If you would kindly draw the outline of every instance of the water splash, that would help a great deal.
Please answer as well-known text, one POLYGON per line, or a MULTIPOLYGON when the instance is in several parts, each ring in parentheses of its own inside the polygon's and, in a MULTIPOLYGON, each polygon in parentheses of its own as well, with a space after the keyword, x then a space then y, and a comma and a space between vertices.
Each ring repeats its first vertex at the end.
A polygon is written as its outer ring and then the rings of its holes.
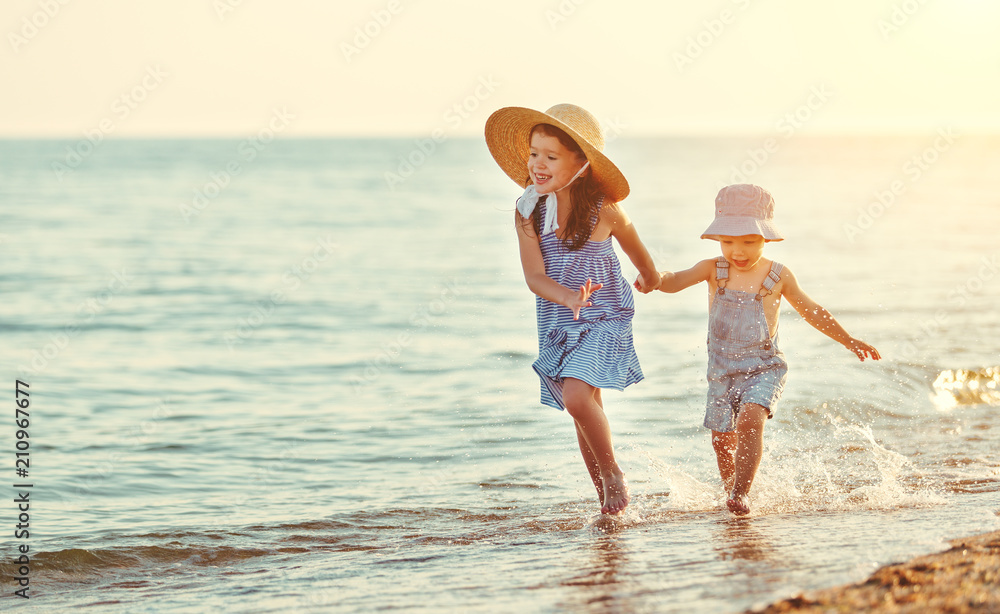
POLYGON ((669 505, 671 509, 687 511, 700 511, 716 509, 722 502, 722 492, 719 486, 703 482, 676 465, 666 463, 645 450, 634 446, 634 450, 644 457, 649 462, 649 468, 658 478, 667 484, 669 492, 669 505))
POLYGON ((982 404, 993 405, 1000 405, 1000 367, 995 366, 973 370, 959 369, 942 371, 935 380, 933 384, 934 395, 933 400, 938 409, 947 410, 960 406, 982 404))
POLYGON ((847 509, 855 509, 884 510, 907 506, 918 506, 944 502, 940 497, 929 491, 913 491, 905 489, 902 480, 902 470, 911 464, 908 458, 881 445, 876 441, 870 425, 848 424, 845 428, 849 431, 861 436, 870 460, 874 465, 873 470, 878 474, 876 483, 863 485, 845 492, 838 502, 847 509))
MULTIPOLYGON (((786 433, 778 433, 766 442, 760 470, 755 479, 750 495, 752 515, 800 512, 810 510, 846 512, 867 510, 878 511, 939 505, 947 501, 933 490, 912 483, 912 464, 909 458, 878 443, 871 426, 850 422, 837 415, 827 414, 825 424, 814 424, 812 431, 790 439, 786 433)), ((725 509, 725 494, 717 478, 703 481, 679 465, 664 462, 644 450, 636 449, 648 461, 651 472, 669 487, 669 510, 695 512, 725 509)), ((711 449, 705 451, 705 462, 711 462, 711 449)))

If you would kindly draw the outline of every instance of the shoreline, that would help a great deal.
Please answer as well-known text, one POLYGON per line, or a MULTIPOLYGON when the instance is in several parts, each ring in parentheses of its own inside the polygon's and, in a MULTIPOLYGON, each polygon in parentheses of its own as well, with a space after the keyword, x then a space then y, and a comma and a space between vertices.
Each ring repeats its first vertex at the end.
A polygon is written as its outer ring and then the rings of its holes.
POLYGON ((951 548, 942 552, 919 556, 903 563, 890 564, 877 569, 866 581, 856 584, 805 592, 793 597, 775 602, 761 609, 746 610, 745 614, 823 613, 858 612, 895 613, 944 612, 962 613, 971 612, 1000 613, 1000 530, 984 534, 949 541, 951 548))

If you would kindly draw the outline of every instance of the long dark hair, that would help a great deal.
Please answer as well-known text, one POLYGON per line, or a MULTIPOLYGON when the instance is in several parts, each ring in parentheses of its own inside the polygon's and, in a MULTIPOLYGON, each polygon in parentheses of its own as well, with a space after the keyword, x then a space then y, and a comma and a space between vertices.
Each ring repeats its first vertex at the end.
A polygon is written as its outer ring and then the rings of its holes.
MULTIPOLYGON (((566 224, 562 241, 567 248, 572 251, 582 248, 590 238, 598 217, 599 205, 603 194, 590 169, 576 179, 569 188, 572 206, 566 224)), ((536 133, 557 138, 559 142, 582 161, 586 161, 586 154, 564 130, 548 124, 538 124, 532 128, 529 139, 536 133)), ((542 223, 541 207, 537 207, 530 217, 523 224, 531 223, 535 236, 541 237, 542 223)), ((530 175, 525 182, 530 184, 530 175)))

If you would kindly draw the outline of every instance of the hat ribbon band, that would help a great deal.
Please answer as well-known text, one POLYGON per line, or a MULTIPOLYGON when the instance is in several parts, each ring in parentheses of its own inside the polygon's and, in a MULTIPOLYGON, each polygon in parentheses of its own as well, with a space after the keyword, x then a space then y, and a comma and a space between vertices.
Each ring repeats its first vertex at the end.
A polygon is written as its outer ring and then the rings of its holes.
MULTIPOLYGON (((518 198, 516 205, 518 211, 524 218, 528 218, 532 213, 536 207, 539 201, 544 195, 538 194, 535 184, 529 184, 520 198, 518 198)), ((549 206, 546 211, 542 234, 547 234, 554 231, 560 227, 557 222, 558 206, 549 206)), ((573 183, 589 166, 588 160, 569 181, 566 185, 556 191, 561 191, 573 183)), ((555 193, 553 193, 554 198, 551 204, 556 205, 556 200, 555 193)))

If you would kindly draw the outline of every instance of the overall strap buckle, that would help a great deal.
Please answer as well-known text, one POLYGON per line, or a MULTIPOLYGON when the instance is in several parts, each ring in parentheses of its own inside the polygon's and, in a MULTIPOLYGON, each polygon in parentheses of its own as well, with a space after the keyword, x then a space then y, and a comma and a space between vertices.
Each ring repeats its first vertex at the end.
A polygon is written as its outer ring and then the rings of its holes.
POLYGON ((765 296, 770 296, 773 292, 773 288, 780 280, 780 273, 784 267, 779 263, 773 261, 769 271, 756 295, 756 300, 761 300, 765 296))
POLYGON ((718 291, 718 294, 725 294, 725 285, 728 281, 729 273, 729 263, 723 256, 716 259, 716 279, 718 291))

